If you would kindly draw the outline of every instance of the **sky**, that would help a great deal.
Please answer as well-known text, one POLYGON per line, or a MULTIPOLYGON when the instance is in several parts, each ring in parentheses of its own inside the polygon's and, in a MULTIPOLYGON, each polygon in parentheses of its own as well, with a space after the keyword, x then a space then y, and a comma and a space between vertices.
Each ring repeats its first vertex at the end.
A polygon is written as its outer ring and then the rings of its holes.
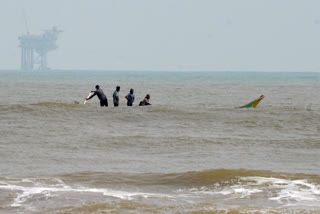
POLYGON ((55 69, 110 70, 180 71, 305 71, 320 72, 320 0, 314 0, 0 0, 0 25, 2 29, 0 35, 0 69, 20 69, 20 52, 18 36, 26 34, 28 29, 31 34, 40 34, 45 30, 50 29, 54 26, 63 31, 57 41, 58 49, 48 53, 48 67, 55 69))

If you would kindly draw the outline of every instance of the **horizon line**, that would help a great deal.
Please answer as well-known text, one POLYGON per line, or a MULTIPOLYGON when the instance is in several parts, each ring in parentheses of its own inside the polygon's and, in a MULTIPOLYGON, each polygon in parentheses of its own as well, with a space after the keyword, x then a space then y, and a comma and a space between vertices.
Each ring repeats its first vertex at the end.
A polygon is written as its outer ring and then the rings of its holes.
POLYGON ((149 70, 145 69, 141 70, 119 69, 110 70, 106 69, 78 69, 74 68, 76 69, 51 69, 44 71, 37 70, 29 71, 24 71, 20 69, 0 69, 0 71, 17 71, 29 73, 30 72, 42 72, 67 71, 65 72, 72 71, 86 72, 88 71, 107 72, 252 72, 271 73, 319 73, 320 71, 300 71, 280 70, 276 71, 258 70, 149 70))

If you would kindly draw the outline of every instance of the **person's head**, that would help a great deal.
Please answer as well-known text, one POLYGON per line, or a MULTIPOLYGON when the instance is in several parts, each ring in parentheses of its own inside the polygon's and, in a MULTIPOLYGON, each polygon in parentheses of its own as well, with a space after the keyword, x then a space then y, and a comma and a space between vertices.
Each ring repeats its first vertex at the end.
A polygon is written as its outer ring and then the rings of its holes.
POLYGON ((134 93, 134 89, 131 88, 130 91, 131 95, 132 94, 134 93))
POLYGON ((100 87, 99 85, 96 85, 96 86, 97 91, 100 87))
POLYGON ((120 86, 117 86, 116 89, 116 91, 120 91, 120 86))
POLYGON ((145 98, 148 99, 150 99, 151 96, 149 95, 151 94, 147 94, 145 98))

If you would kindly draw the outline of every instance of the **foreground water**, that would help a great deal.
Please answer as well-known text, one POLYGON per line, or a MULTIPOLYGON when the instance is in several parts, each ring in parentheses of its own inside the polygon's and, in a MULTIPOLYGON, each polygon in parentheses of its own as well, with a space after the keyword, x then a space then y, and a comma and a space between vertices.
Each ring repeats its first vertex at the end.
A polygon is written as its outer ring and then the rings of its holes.
POLYGON ((44 73, 25 73, 14 71, 0 71, 0 118, 1 122, 0 137, 0 213, 281 213, 320 213, 320 74, 316 73, 204 72, 120 72, 60 71, 44 73), (72 104, 74 100, 82 102, 97 83, 107 94, 110 104, 113 91, 117 85, 121 86, 119 108, 101 108, 96 98, 83 105, 72 104), (262 95, 266 96, 256 109, 239 109, 235 108, 262 95), (135 89, 136 103, 132 108, 126 107, 124 97, 131 87, 135 89), (151 106, 138 108, 137 104, 147 93, 151 93, 151 106))

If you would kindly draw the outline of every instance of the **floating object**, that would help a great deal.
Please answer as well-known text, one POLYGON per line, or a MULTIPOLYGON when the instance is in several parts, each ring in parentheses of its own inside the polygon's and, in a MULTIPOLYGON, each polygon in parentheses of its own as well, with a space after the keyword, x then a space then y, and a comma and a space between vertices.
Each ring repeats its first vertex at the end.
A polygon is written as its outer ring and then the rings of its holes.
POLYGON ((239 107, 237 108, 252 108, 250 107, 255 108, 256 108, 259 103, 264 97, 264 95, 261 95, 260 97, 254 100, 249 103, 239 107))
POLYGON ((90 92, 89 95, 88 95, 83 104, 86 104, 87 100, 86 99, 87 99, 94 93, 92 92, 90 92))

